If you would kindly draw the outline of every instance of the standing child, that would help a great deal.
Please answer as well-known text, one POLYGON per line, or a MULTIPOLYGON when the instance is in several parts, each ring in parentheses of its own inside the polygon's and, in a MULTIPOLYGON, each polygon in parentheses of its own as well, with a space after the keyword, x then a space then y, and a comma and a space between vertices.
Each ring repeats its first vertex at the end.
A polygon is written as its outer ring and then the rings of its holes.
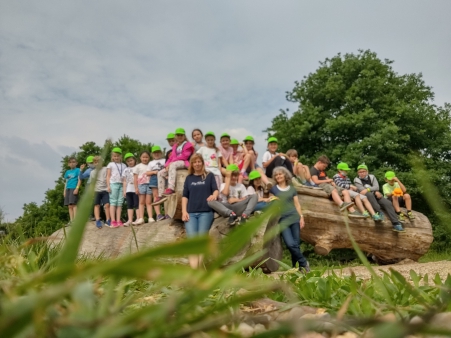
POLYGON ((136 219, 140 218, 139 217, 139 195, 135 193, 134 181, 134 177, 133 170, 136 164, 136 159, 133 153, 127 153, 124 158, 127 166, 123 173, 123 194, 126 200, 127 208, 127 213, 128 219, 124 226, 128 226, 132 225, 133 221, 133 214, 135 209, 136 215, 136 219))
POLYGON ((77 161, 75 157, 69 157, 68 164, 70 169, 65 172, 64 177, 65 181, 65 185, 63 194, 64 198, 64 205, 68 206, 70 221, 65 226, 70 226, 74 219, 77 211, 78 194, 81 182, 79 177, 80 175, 80 169, 76 168, 77 164, 77 161))
POLYGON ((212 131, 205 133, 206 146, 200 148, 197 153, 201 155, 205 164, 205 169, 213 174, 216 181, 217 187, 220 187, 222 182, 222 176, 220 168, 222 163, 223 166, 225 162, 220 151, 216 146, 215 141, 215 135, 212 131))
POLYGON ((122 163, 122 150, 116 146, 112 151, 112 161, 107 166, 107 190, 110 194, 110 205, 111 227, 114 228, 118 227, 123 226, 121 219, 122 206, 124 201, 123 194, 123 179, 122 175, 124 170, 126 169, 126 165, 122 163))
MULTIPOLYGON (((158 180, 157 176, 159 171, 164 170, 164 166, 166 161, 163 157, 163 154, 161 150, 160 146, 152 146, 152 155, 153 159, 148 165, 147 171, 147 175, 150 176, 149 185, 152 190, 152 194, 149 199, 152 204, 152 198, 153 194, 155 200, 158 196, 158 180)), ((161 213, 160 204, 153 205, 156 215, 156 220, 159 221, 166 218, 161 213)), ((151 209, 152 205, 151 203, 151 209)))
POLYGON ((387 183, 383 185, 383 191, 384 197, 391 201, 401 223, 404 221, 404 214, 401 212, 400 207, 406 207, 407 211, 407 215, 410 220, 414 220, 416 218, 412 212, 412 201, 410 195, 406 192, 406 188, 399 179, 398 179, 393 171, 389 171, 385 173, 385 180, 387 183))
POLYGON ((205 143, 203 141, 203 134, 201 130, 197 128, 192 131, 192 135, 193 141, 191 142, 194 148, 194 151, 197 152, 201 147, 205 146, 205 143))
POLYGON ((109 203, 109 194, 107 190, 107 168, 103 167, 99 169, 96 168, 100 160, 100 156, 95 156, 93 160, 94 168, 90 174, 90 181, 96 179, 95 189, 94 206, 94 216, 97 228, 100 229, 102 228, 102 222, 100 216, 100 206, 103 206, 105 212, 106 220, 105 224, 108 226, 111 226, 109 203))
POLYGON ((293 176, 293 168, 291 163, 288 159, 286 154, 277 152, 278 146, 278 140, 274 137, 270 137, 268 140, 268 149, 263 155, 263 166, 266 170, 265 172, 268 177, 272 177, 274 168, 280 166, 285 167, 293 176))
POLYGON ((147 151, 142 151, 140 155, 140 163, 135 166, 133 170, 134 178, 134 182, 135 192, 139 197, 139 211, 138 218, 135 222, 131 223, 135 225, 140 225, 145 223, 144 217, 145 207, 147 210, 149 223, 155 221, 152 217, 152 211, 151 200, 152 190, 149 186, 149 178, 147 174, 148 170, 148 165, 150 161, 150 153, 147 151))

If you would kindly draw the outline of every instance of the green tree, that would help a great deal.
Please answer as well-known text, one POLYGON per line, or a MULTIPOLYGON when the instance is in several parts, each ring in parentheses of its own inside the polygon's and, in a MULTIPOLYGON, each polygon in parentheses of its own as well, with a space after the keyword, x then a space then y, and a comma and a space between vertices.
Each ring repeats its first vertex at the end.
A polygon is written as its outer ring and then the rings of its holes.
POLYGON ((295 88, 286 94, 287 101, 298 103, 298 109, 290 116, 283 109, 272 121, 272 126, 266 130, 270 135, 278 137, 280 148, 285 151, 292 147, 300 153, 303 163, 313 165, 319 155, 326 154, 332 161, 330 175, 334 172, 337 164, 341 161, 346 162, 353 168, 364 161, 383 185, 383 175, 386 170, 394 170, 413 195, 415 209, 424 212, 429 216, 433 216, 423 199, 415 177, 415 168, 412 168, 412 155, 416 155, 424 162, 433 182, 439 188, 442 198, 451 206, 451 185, 450 181, 451 167, 451 130, 451 105, 445 104, 442 108, 433 104, 434 94, 431 88, 424 83, 421 74, 398 75, 392 68, 393 61, 379 59, 376 54, 370 51, 361 51, 357 54, 338 55, 319 63, 320 67, 300 82, 295 82, 295 88))

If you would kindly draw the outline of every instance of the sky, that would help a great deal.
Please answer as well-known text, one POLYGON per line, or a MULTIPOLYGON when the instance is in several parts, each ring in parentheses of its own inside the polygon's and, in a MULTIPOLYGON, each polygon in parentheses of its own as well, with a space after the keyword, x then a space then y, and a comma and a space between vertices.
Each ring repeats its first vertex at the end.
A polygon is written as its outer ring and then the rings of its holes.
POLYGON ((266 129, 281 109, 296 110, 296 106, 286 101, 285 92, 292 90, 296 81, 315 71, 325 58, 370 49, 382 59, 394 60, 393 68, 400 74, 422 73, 426 84, 433 87, 437 106, 451 101, 451 32, 451 2, 446 0, 424 1, 267 1, 263 0, 191 1, 47 1, 0 0, 0 206, 9 222, 21 215, 23 204, 31 202, 42 203, 46 189, 52 188, 60 173, 60 159, 90 140, 102 145, 106 138, 116 139, 125 134, 136 139, 165 146, 165 136, 180 126, 189 132, 196 127, 219 134, 226 131, 239 140, 250 134, 256 138, 256 147, 260 154, 265 150, 266 129))

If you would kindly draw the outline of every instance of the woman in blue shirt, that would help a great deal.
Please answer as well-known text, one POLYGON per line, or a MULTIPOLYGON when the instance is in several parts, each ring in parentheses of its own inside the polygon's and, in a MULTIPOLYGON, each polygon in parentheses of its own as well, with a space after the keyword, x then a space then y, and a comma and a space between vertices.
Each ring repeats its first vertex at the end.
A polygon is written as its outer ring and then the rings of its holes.
MULTIPOLYGON (((190 159, 190 165, 188 169, 188 173, 184 185, 182 201, 182 219, 185 223, 187 237, 192 237, 207 234, 212 224, 214 215, 213 211, 208 204, 209 201, 213 201, 217 199, 219 193, 215 178, 213 174, 206 171, 204 161, 200 154, 193 154, 190 159)), ((194 255, 189 257, 189 263, 192 268, 197 268, 201 266, 203 258, 202 255, 194 255)))

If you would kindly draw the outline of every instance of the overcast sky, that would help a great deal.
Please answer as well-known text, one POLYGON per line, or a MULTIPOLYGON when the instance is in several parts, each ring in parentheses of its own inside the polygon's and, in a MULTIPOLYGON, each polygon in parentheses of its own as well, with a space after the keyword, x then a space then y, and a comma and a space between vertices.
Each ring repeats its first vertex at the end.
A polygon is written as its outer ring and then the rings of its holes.
POLYGON ((427 84, 433 87, 438 105, 451 101, 451 1, 261 1, 111 1, 15 1, 0 0, 0 205, 10 221, 21 215, 23 204, 34 201, 40 204, 47 189, 52 188, 59 174, 61 157, 89 140, 102 144, 107 137, 116 139, 125 134, 142 141, 165 145, 165 135, 180 126, 190 131, 195 127, 220 133, 227 131, 240 140, 248 134, 256 137, 258 150, 262 153, 266 136, 262 131, 269 126, 281 108, 296 108, 285 100, 285 92, 293 89, 294 81, 318 69, 318 62, 339 53, 356 53, 360 49, 369 49, 377 53, 379 57, 394 60, 394 69, 400 73, 422 73, 427 84))

